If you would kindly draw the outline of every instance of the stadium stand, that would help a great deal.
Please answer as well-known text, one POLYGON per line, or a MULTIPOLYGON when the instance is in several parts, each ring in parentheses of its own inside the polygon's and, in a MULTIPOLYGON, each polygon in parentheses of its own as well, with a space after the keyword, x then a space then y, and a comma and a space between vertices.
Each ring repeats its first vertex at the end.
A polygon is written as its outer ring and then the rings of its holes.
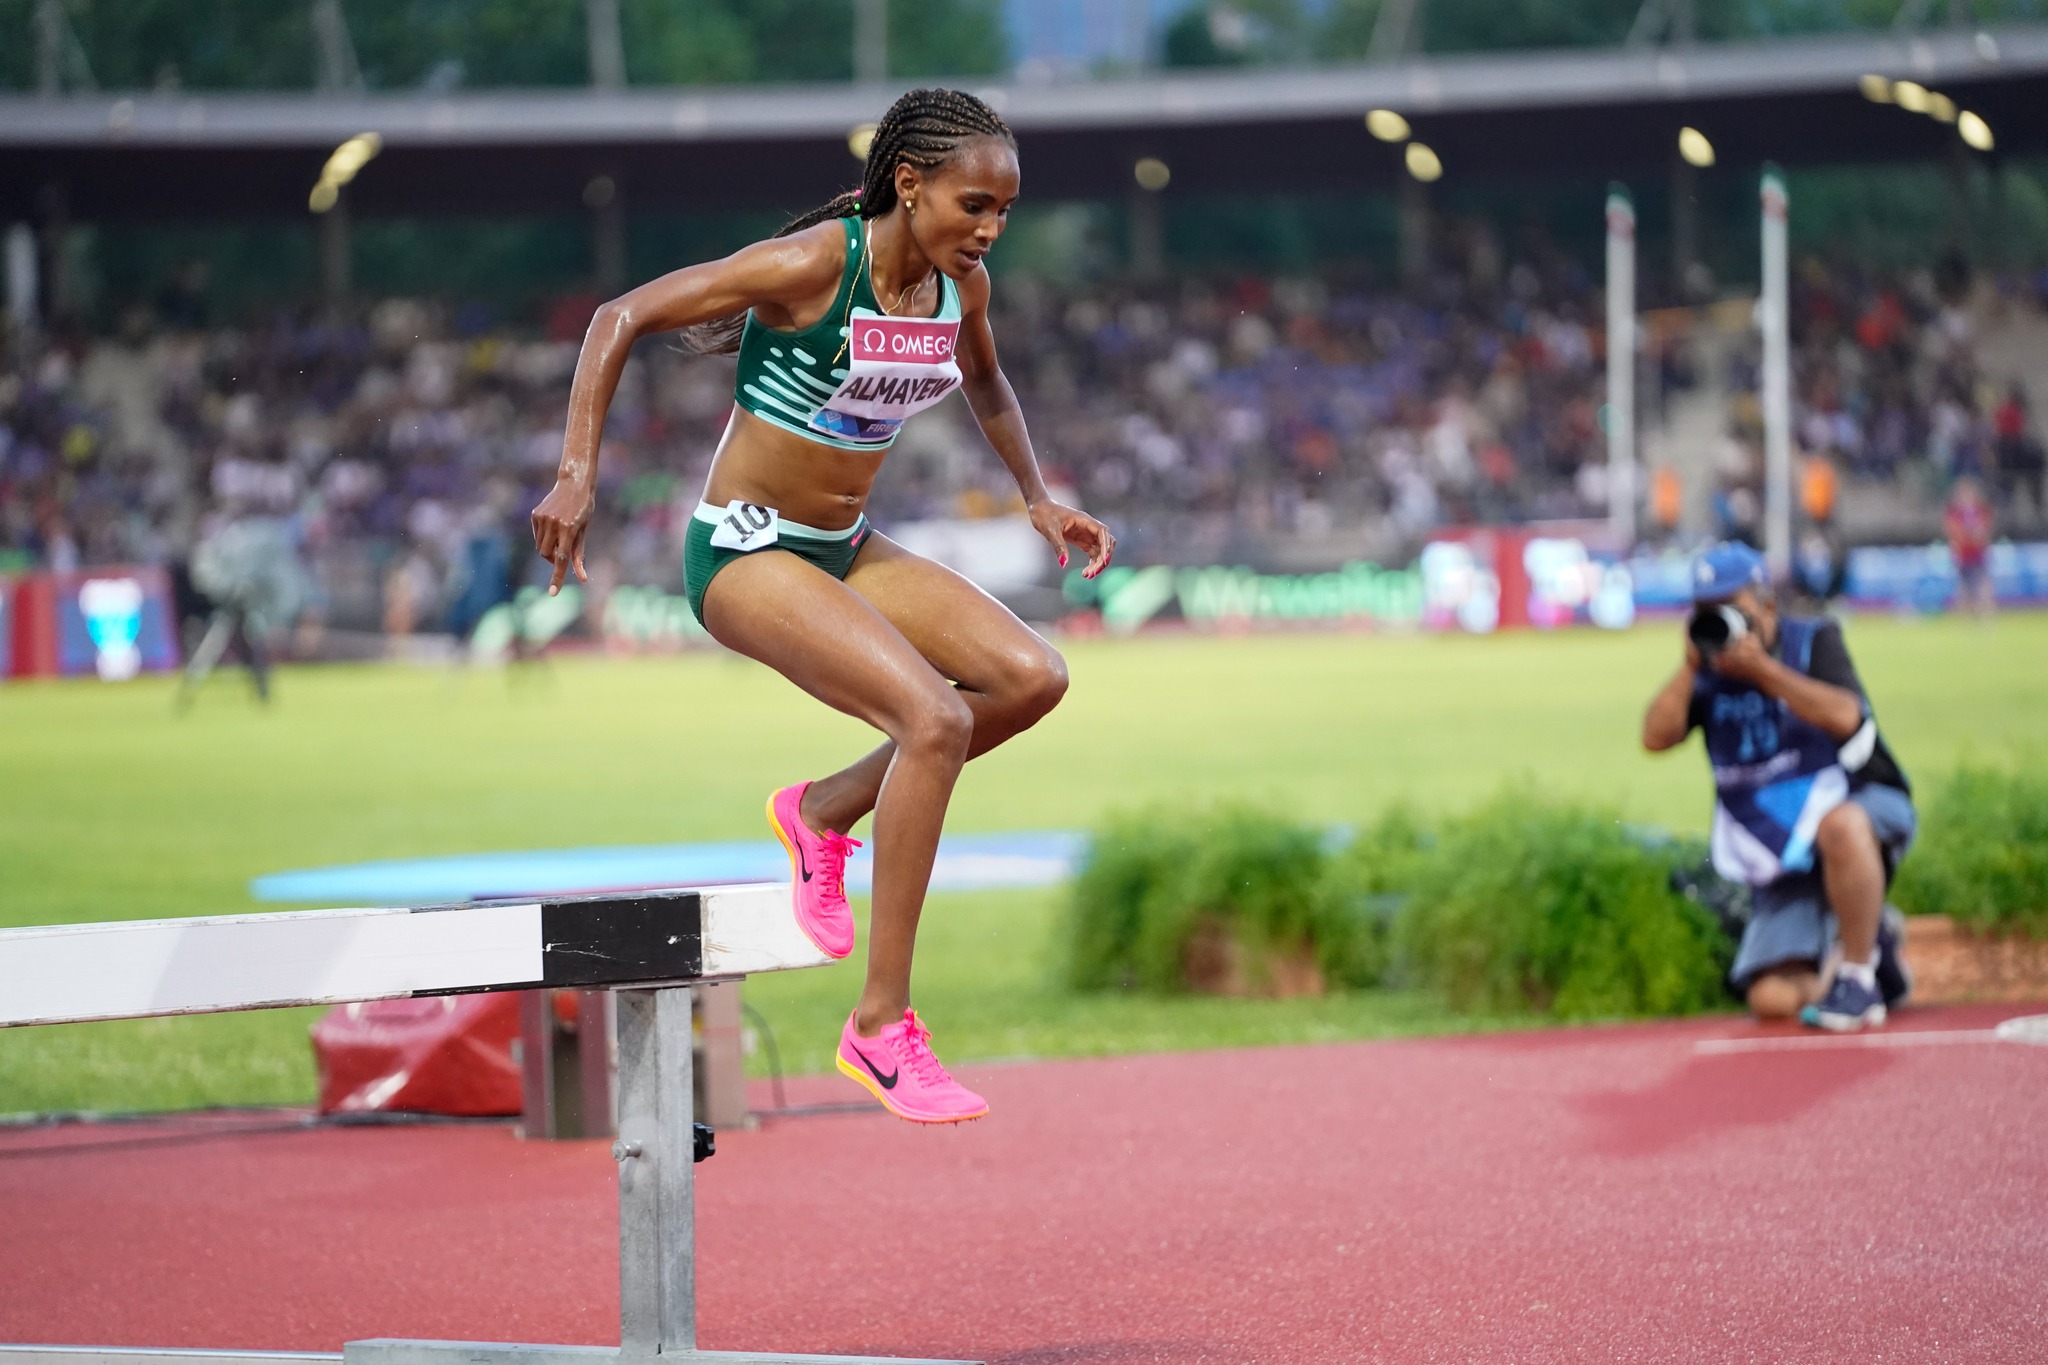
MULTIPOLYGON (((1010 276, 999 292, 999 344, 1051 473, 1118 525, 1131 562, 1280 564, 1327 547, 1399 560, 1437 525, 1600 516, 1607 498, 1597 412, 1602 345, 1597 287, 1556 251, 1501 264, 1482 263, 1397 294, 1325 279, 1241 278, 1067 288, 1010 276)), ((311 570, 318 613, 334 624, 398 634, 468 628, 525 560, 523 515, 552 479, 575 344, 575 305, 549 329, 493 324, 482 311, 393 298, 342 321, 284 313, 243 328, 178 329, 132 307, 109 336, 64 335, 18 358, 0 385, 0 555, 14 569, 178 562, 223 519, 251 515, 287 518, 311 570)), ((1967 472, 1993 477, 2021 519, 2039 518, 2039 428, 2021 375, 1979 367, 1979 333, 2038 323, 2044 282, 1874 276, 1807 260, 1797 278, 1797 435, 1805 452, 1830 457, 1843 475, 1845 534, 1933 534, 1947 482, 1967 472)), ((635 356, 611 419, 602 508, 603 582, 674 586, 679 537, 729 408, 729 365, 653 342, 635 356)), ((1011 496, 961 411, 907 434, 876 495, 881 524, 998 514, 1011 496)), ((1719 377, 1730 434, 1710 464, 1721 531, 1741 530, 1742 490, 1755 491, 1753 358, 1739 347, 1719 377)), ((1682 393, 1698 380, 1681 340, 1658 355, 1659 393, 1682 393)))

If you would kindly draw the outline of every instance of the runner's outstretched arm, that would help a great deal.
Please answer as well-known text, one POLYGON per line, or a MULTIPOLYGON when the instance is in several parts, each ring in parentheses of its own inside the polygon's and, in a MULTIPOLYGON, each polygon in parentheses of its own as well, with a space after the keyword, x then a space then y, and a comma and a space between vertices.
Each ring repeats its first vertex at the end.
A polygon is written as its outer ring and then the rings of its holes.
POLYGON ((1102 523, 1076 509, 1054 502, 1046 489, 1015 393, 999 366, 986 311, 991 291, 985 268, 961 281, 962 319, 957 350, 964 394, 984 435, 1015 478, 1034 526, 1055 550, 1063 567, 1067 560, 1066 544, 1073 543, 1088 554, 1084 577, 1093 578, 1110 563, 1116 539, 1102 523))
POLYGON ((600 306, 587 330, 571 389, 563 452, 557 483, 531 515, 538 552, 553 564, 549 593, 557 593, 572 565, 578 579, 587 581, 582 554, 592 508, 604 419, 634 342, 645 336, 685 328, 760 306, 779 308, 835 284, 842 267, 837 229, 829 233, 808 231, 753 244, 724 259, 673 271, 600 306))

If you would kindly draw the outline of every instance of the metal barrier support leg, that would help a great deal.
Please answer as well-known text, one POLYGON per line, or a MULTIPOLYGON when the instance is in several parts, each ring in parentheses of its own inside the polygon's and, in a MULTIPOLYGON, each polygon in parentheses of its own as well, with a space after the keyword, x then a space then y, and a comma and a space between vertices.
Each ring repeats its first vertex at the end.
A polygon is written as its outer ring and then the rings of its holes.
POLYGON ((619 1164, 621 1348, 622 1355, 665 1355, 696 1350, 694 1287, 694 1173, 692 995, 687 986, 662 989, 622 991, 618 994, 620 1063, 619 1134, 612 1151, 619 1164))
POLYGON ((618 1050, 618 1136, 612 1151, 619 1164, 621 1347, 615 1348, 377 1339, 346 1343, 343 1365, 626 1365, 630 1362, 694 1365, 969 1365, 965 1362, 912 1361, 901 1358, 709 1351, 696 1348, 694 1260, 694 1130, 691 989, 687 986, 616 991, 618 1050))

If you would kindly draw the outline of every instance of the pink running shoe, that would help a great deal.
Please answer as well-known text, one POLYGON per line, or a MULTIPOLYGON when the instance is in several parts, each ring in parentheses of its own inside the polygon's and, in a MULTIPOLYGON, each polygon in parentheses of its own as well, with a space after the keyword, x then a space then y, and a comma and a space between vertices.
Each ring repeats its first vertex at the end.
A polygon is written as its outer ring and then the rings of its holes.
POLYGON ((835 832, 813 833, 800 817, 800 802, 809 782, 775 791, 768 800, 765 815, 791 858, 793 903, 797 924, 821 951, 834 958, 845 958, 855 946, 855 926, 844 888, 845 863, 851 851, 862 843, 835 832))
POLYGON ((953 1080, 929 1048, 930 1035, 914 1010, 906 1010, 903 1021, 885 1026, 875 1039, 858 1036, 852 1015, 843 1030, 836 1057, 838 1069, 870 1091, 891 1113, 908 1121, 923 1123, 953 1123, 984 1117, 990 1110, 984 1099, 953 1080))

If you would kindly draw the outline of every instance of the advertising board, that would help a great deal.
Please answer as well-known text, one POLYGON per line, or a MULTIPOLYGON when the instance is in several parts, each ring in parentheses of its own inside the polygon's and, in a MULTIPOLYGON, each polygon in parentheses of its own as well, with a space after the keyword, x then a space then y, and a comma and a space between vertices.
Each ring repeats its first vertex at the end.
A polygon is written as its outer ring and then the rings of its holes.
POLYGON ((169 671, 179 665, 174 616, 167 574, 159 567, 133 567, 92 570, 54 576, 59 672, 66 676, 95 675, 105 681, 124 681, 144 671, 169 671))
MULTIPOLYGON (((1959 587, 1951 553, 1945 544, 1938 542, 1923 546, 1863 547, 1852 550, 1848 556, 1845 595, 1858 604, 1926 612, 1940 611, 1953 603, 1959 587)), ((2007 606, 2048 602, 2048 542, 1999 542, 1990 547, 1987 564, 1996 601, 2007 606)))
POLYGON ((168 576, 159 566, 105 568, 59 574, 34 574, 7 581, 0 588, 0 676, 95 676, 107 681, 121 681, 146 671, 174 671, 180 662, 175 615, 168 576))

